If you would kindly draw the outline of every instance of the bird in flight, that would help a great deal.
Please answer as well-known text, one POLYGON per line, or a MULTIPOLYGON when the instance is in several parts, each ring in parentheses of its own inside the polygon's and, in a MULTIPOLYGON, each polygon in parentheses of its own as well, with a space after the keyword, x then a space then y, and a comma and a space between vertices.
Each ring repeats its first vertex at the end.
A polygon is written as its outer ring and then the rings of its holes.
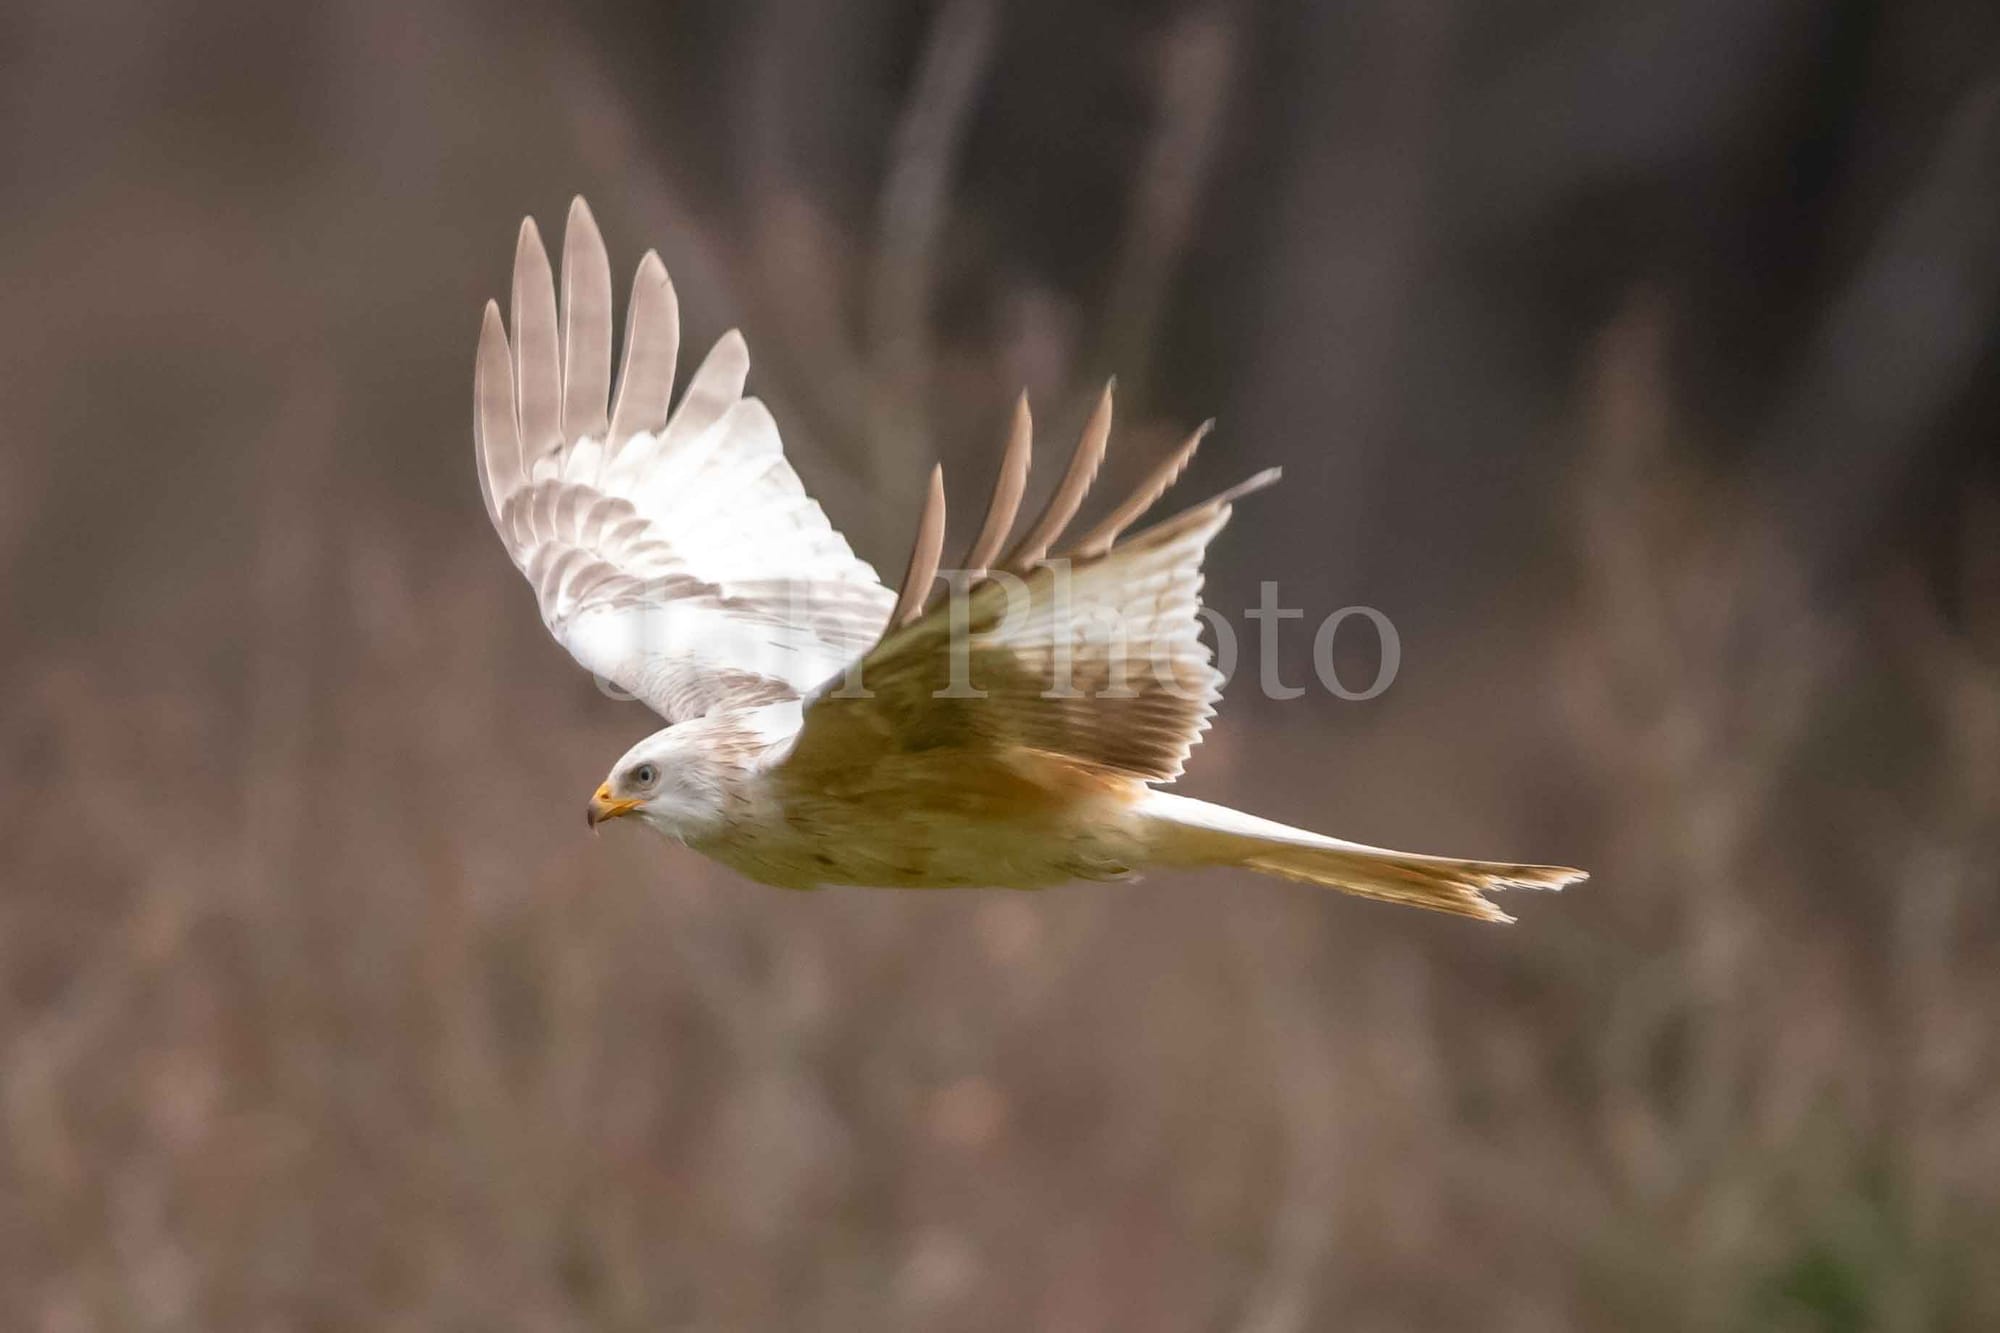
POLYGON ((1203 433, 1199 430, 1081 536, 1065 537, 1105 454, 1113 412, 1107 388, 1045 509, 1016 536, 1032 451, 1026 398, 1018 403, 991 502, 945 596, 934 598, 945 529, 941 472, 934 468, 905 578, 893 592, 833 528, 787 461, 770 411, 743 392, 749 357, 740 333, 722 336, 672 403, 681 329, 675 292, 656 253, 637 266, 614 393, 612 285, 604 241, 580 197, 567 218, 560 291, 532 217, 520 226, 508 321, 488 302, 475 362, 475 428, 479 479, 489 517, 536 594, 545 626, 584 668, 650 706, 669 723, 628 750, 588 802, 589 825, 631 818, 757 881, 777 886, 1042 887, 1074 879, 1118 880, 1150 867, 1228 866, 1489 921, 1511 920, 1483 894, 1508 887, 1557 888, 1586 877, 1576 869, 1417 855, 1351 843, 1164 791, 1207 726, 1223 681, 1198 633, 1202 557, 1240 497, 1277 480, 1274 469, 1138 532, 1129 532, 1186 467, 1203 433))

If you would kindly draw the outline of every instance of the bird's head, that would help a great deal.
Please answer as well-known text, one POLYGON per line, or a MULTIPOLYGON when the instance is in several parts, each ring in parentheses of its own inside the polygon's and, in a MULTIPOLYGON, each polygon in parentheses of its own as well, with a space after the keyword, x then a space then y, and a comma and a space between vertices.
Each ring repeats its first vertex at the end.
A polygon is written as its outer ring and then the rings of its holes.
POLYGON ((606 821, 633 815, 665 835, 684 842, 717 828, 723 817, 726 796, 723 778, 713 756, 693 733, 699 729, 685 724, 664 729, 646 738, 622 756, 590 799, 586 818, 593 830, 606 821))

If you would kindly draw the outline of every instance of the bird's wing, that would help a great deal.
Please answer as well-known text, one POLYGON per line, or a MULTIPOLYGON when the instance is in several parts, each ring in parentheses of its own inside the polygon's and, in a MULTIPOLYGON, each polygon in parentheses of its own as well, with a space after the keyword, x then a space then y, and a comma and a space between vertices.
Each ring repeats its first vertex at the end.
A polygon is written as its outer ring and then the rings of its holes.
POLYGON ((1222 680, 1200 635, 1201 566, 1206 547, 1230 516, 1233 499, 1277 480, 1275 468, 1126 540, 1120 537, 1179 476, 1207 428, 1197 432, 1088 533, 1053 560, 1045 558, 1081 504, 1103 456, 1112 418, 1108 388, 1048 508, 1002 558, 1027 470, 1029 428, 1022 404, 993 501, 958 580, 965 591, 923 608, 941 548, 944 503, 937 473, 897 609, 881 641, 849 671, 829 681, 807 700, 802 729, 781 765, 792 774, 825 776, 894 757, 949 754, 969 782, 978 776, 969 765, 994 764, 1016 772, 1043 759, 1109 776, 1156 782, 1175 778, 1212 714, 1222 680))
POLYGON ((531 218, 521 225, 513 278, 511 343, 496 302, 486 306, 475 372, 475 432, 480 480, 488 512, 510 554, 535 590, 545 625, 585 668, 678 722, 721 705, 801 696, 876 640, 895 598, 831 525, 786 460, 775 424, 763 403, 741 394, 749 363, 743 338, 733 331, 717 342, 670 413, 680 321, 674 290, 656 253, 644 256, 634 281, 615 396, 612 391, 612 287, 603 241, 580 197, 567 217, 560 305, 547 254, 531 218))

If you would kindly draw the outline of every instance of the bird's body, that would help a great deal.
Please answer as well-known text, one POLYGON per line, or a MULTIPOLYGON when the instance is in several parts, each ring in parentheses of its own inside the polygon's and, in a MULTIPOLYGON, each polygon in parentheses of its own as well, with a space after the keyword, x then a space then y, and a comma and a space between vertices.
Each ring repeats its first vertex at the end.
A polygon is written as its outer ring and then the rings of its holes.
POLYGON ((611 295, 603 242, 580 199, 570 211, 561 298, 533 222, 524 223, 516 256, 511 344, 496 305, 488 304, 477 366, 474 409, 482 488, 495 529, 536 591, 547 626, 583 665, 656 708, 670 723, 632 748, 591 800, 590 823, 629 816, 759 882, 796 889, 838 884, 897 888, 1019 887, 1126 878, 1150 866, 1227 865, 1488 920, 1508 920, 1481 892, 1505 886, 1558 887, 1584 876, 1567 868, 1427 857, 1352 844, 1165 792, 1210 719, 1221 681, 1199 636, 1200 561, 1239 497, 1276 479, 1272 471, 1126 538, 1193 455, 1199 431, 1081 537, 1058 549, 1102 462, 1112 419, 1107 389, 1046 509, 1013 538, 1031 454, 1027 404, 1019 405, 990 508, 945 598, 931 598, 943 536, 943 491, 936 471, 902 588, 892 593, 848 547, 792 473, 767 410, 741 393, 748 356, 735 333, 718 343, 669 412, 680 321, 665 269, 649 253, 635 280, 615 401, 611 396, 611 295))
POLYGON ((1045 887, 1073 880, 1123 880, 1153 860, 1141 794, 1122 783, 1082 772, 982 770, 969 781, 953 776, 954 763, 943 757, 891 764, 852 783, 822 786, 803 783, 782 770, 749 776, 742 789, 744 817, 711 835, 689 838, 687 845, 762 883, 793 888, 843 885, 896 888, 1045 887))

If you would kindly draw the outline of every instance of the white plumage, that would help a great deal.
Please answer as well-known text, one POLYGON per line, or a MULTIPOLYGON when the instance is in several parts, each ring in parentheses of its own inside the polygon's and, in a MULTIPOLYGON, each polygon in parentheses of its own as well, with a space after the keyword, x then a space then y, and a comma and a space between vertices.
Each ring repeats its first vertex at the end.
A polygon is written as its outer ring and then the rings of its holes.
POLYGON ((533 220, 523 222, 516 251, 510 337, 496 302, 486 308, 475 370, 475 431, 481 488, 496 531, 536 594, 545 625, 586 669, 648 704, 671 725, 633 746, 591 800, 591 824, 627 814, 764 882, 794 887, 841 883, 927 888, 1124 877, 1147 865, 1227 864, 1486 919, 1507 920, 1480 892, 1509 885, 1556 887, 1583 876, 1568 868, 1457 861, 1362 847, 1162 793, 1209 722, 1221 681, 1199 636, 1200 561, 1239 496, 1276 480, 1275 469, 1133 537, 1123 536, 1187 466, 1205 426, 1068 549, 1058 545, 1089 492, 1110 438, 1113 402, 1107 388, 1047 508, 1009 545, 1031 458, 1031 417, 1019 406, 988 512, 966 556, 962 603, 930 596, 945 530, 943 490, 936 471, 900 595, 856 556, 798 481, 767 408, 743 394, 749 354, 735 331, 717 342, 670 411, 680 336, 678 304, 664 265, 649 251, 635 274, 614 398, 610 268, 597 226, 580 198, 567 219, 560 292, 533 220))

